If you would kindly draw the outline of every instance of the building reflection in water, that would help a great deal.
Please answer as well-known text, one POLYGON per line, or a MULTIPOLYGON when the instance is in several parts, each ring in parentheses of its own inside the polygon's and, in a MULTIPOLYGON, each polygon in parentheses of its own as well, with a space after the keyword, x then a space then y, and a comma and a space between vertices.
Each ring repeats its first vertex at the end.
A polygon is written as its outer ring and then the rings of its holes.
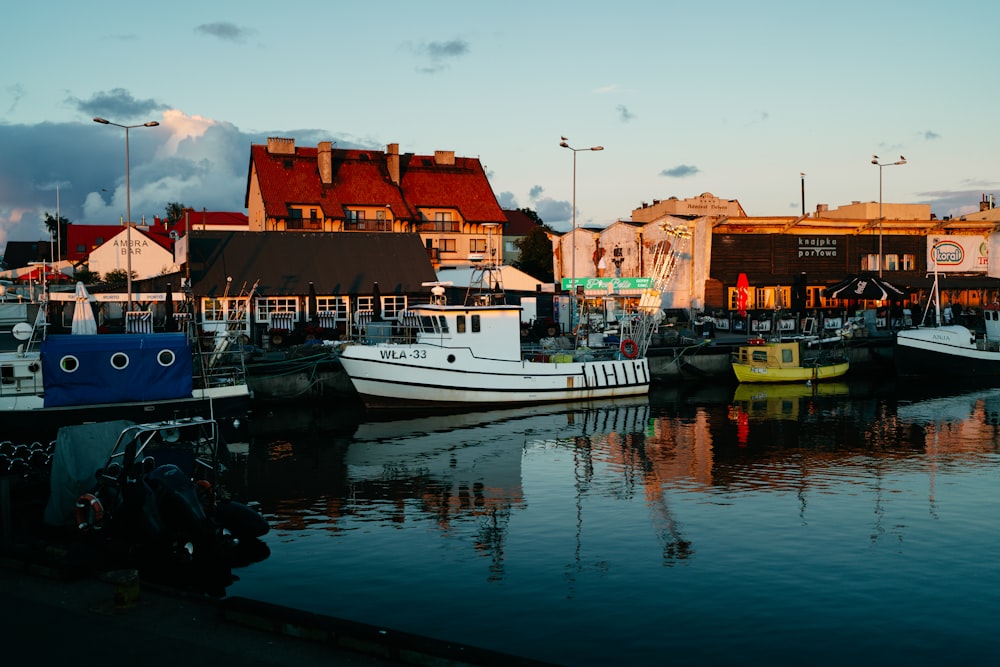
POLYGON ((376 528, 422 524, 444 535, 470 535, 471 548, 489 560, 489 580, 504 579, 505 551, 513 518, 527 509, 531 495, 524 488, 526 454, 538 448, 561 448, 571 457, 572 472, 551 482, 572 484, 576 513, 574 562, 569 585, 580 570, 589 497, 620 502, 643 497, 667 566, 695 557, 697 547, 686 537, 675 499, 699 493, 716 502, 735 492, 790 492, 798 499, 799 522, 808 522, 809 499, 848 479, 875 498, 871 540, 902 539, 901 526, 883 526, 885 497, 892 492, 892 477, 907 469, 928 476, 928 511, 935 513, 934 477, 945 453, 947 465, 957 465, 962 455, 975 456, 999 451, 1000 389, 924 400, 892 400, 835 382, 815 387, 740 387, 721 398, 693 398, 677 392, 587 405, 549 406, 363 422, 349 412, 317 428, 316 417, 301 419, 279 412, 255 425, 256 432, 242 473, 247 496, 260 502, 275 531, 293 540, 298 533, 320 531, 334 535, 366 525, 376 528))

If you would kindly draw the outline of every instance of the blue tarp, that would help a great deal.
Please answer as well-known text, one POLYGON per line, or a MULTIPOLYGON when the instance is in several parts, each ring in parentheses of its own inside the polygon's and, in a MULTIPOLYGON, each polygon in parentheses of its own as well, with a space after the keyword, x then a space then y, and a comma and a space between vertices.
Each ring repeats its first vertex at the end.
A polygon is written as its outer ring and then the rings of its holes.
POLYGON ((141 334, 51 335, 42 343, 41 352, 45 407, 75 406, 92 404, 162 400, 191 397, 192 393, 192 355, 185 333, 141 334))

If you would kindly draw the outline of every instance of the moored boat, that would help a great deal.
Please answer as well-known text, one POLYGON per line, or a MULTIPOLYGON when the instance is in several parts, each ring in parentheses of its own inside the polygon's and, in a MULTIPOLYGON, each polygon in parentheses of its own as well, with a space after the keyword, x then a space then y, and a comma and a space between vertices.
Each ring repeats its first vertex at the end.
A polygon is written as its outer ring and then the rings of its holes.
POLYGON ((52 437, 60 426, 117 419, 141 421, 200 416, 225 421, 228 429, 249 415, 252 395, 246 380, 245 367, 239 341, 220 334, 207 344, 189 332, 66 334, 46 334, 45 307, 43 303, 33 324, 19 323, 12 328, 19 343, 16 350, 0 352, 0 414, 5 415, 5 438, 21 434, 44 438, 52 437))
MULTIPOLYGON (((663 243, 653 255, 651 289, 645 291, 636 304, 623 297, 614 320, 620 324, 613 345, 592 346, 583 331, 587 318, 581 311, 569 348, 531 349, 522 348, 521 306, 505 303, 502 292, 468 293, 464 304, 447 304, 445 283, 427 283, 433 293, 429 303, 413 306, 394 322, 377 317, 367 325, 364 337, 341 347, 340 361, 366 408, 395 409, 422 407, 446 408, 471 405, 507 405, 592 400, 647 394, 651 378, 647 352, 662 313, 661 293, 673 274, 677 258, 690 234, 686 228, 663 228, 675 243, 663 243)), ((489 286, 497 284, 492 275, 499 270, 495 265, 484 264, 478 283, 489 286)))
POLYGON ((845 355, 825 349, 809 355, 804 354, 804 340, 783 340, 769 341, 762 338, 748 339, 747 345, 740 345, 734 353, 731 362, 737 380, 742 383, 802 382, 827 380, 841 377, 847 373, 850 367, 850 361, 845 355))

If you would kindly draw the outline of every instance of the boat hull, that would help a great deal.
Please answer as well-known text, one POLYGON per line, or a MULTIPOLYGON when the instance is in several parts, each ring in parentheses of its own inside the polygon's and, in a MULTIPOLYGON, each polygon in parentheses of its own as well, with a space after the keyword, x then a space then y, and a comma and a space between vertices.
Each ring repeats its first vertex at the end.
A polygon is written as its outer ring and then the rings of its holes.
POLYGON ((252 406, 252 394, 246 383, 198 390, 190 397, 163 400, 89 404, 79 406, 45 407, 42 396, 25 396, 4 405, 0 413, 8 423, 4 430, 5 438, 28 437, 36 439, 53 437, 60 427, 79 424, 122 419, 141 423, 191 417, 215 418, 223 427, 223 435, 229 440, 241 428, 233 423, 248 419, 252 406))
POLYGON ((763 383, 821 381, 842 377, 848 372, 850 365, 847 360, 839 363, 824 365, 792 367, 772 367, 735 363, 731 364, 737 380, 741 383, 763 383))
POLYGON ((633 359, 553 362, 494 360, 475 358, 466 350, 413 345, 348 346, 341 352, 341 361, 365 407, 376 409, 410 407, 451 407, 473 405, 509 405, 590 400, 648 394, 651 375, 646 358, 633 359))
POLYGON ((894 361, 898 377, 933 377, 945 379, 1000 377, 1000 350, 979 349, 971 330, 959 325, 932 328, 907 329, 897 333, 894 349, 894 361))

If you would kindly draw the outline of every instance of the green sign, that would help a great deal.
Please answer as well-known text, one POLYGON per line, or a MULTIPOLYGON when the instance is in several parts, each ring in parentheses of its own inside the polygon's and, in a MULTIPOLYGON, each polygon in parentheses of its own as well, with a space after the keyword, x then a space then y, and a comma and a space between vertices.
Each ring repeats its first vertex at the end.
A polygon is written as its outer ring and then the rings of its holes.
POLYGON ((611 291, 640 290, 654 287, 652 278, 646 277, 589 277, 587 278, 561 278, 561 289, 571 291, 577 286, 583 286, 585 291, 611 291))

